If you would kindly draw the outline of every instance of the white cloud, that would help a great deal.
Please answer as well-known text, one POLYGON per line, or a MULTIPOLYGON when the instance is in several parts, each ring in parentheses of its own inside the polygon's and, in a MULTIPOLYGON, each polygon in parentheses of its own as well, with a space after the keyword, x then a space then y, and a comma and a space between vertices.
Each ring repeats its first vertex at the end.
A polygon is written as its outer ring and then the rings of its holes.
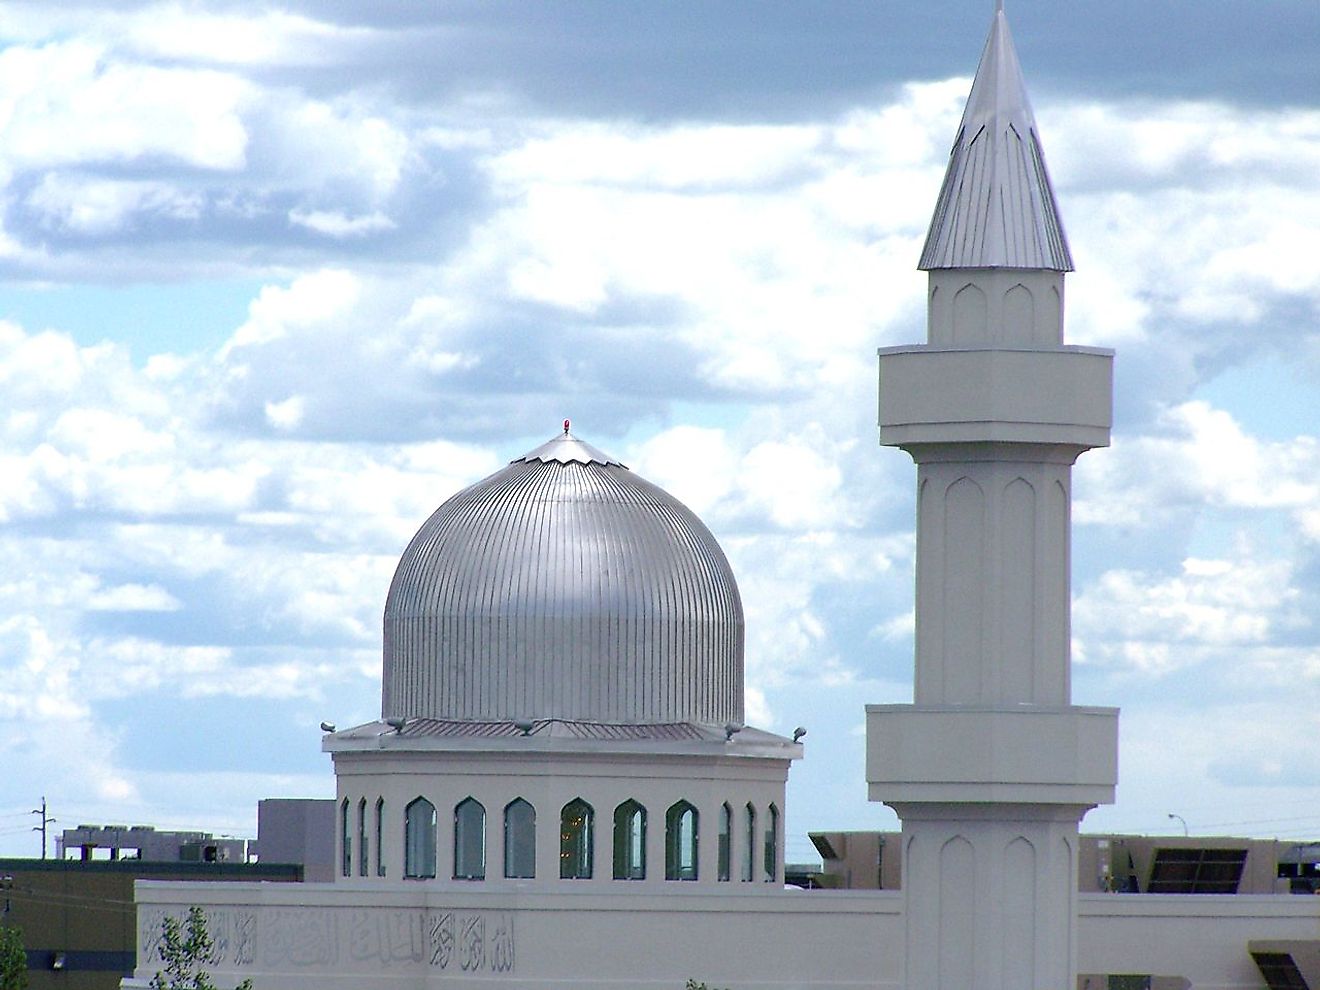
POLYGON ((184 61, 249 66, 331 64, 337 49, 348 42, 368 40, 376 34, 372 29, 335 26, 284 11, 273 10, 238 13, 215 13, 176 3, 155 3, 129 16, 119 36, 130 49, 148 56, 184 61))
POLYGON ((133 64, 117 60, 101 46, 80 41, 64 41, 33 47, 13 46, 0 51, 0 164, 10 168, 50 168, 92 162, 133 162, 155 155, 202 169, 231 171, 241 168, 246 161, 247 131, 240 115, 250 87, 240 79, 215 71, 133 64))
MULTIPOLYGON (((1181 573, 1173 576, 1118 570, 1107 571, 1076 595, 1073 611, 1074 633, 1088 664, 1110 665, 1157 677, 1185 667, 1230 661, 1240 668, 1273 668, 1284 655, 1273 646, 1283 633, 1310 628, 1310 623, 1297 609, 1301 595, 1292 565, 1286 560, 1267 560, 1253 555, 1245 548, 1237 559, 1209 560, 1190 558, 1183 561, 1181 573)), ((1299 659, 1307 651, 1296 651, 1299 659)))
POLYGON ((305 399, 301 396, 292 396, 282 401, 266 401, 264 408, 267 421, 275 428, 281 430, 293 430, 302 422, 305 410, 305 399))
POLYGON ((249 307, 248 318, 235 332, 222 355, 242 347, 266 343, 283 338, 288 332, 317 326, 343 314, 354 306, 360 297, 361 283, 353 273, 342 269, 325 269, 298 277, 286 288, 274 285, 264 287, 249 307))
POLYGON ((1105 526, 1156 528, 1164 526, 1172 513, 1187 514, 1205 506, 1260 511, 1287 510, 1304 522, 1320 510, 1320 449, 1314 436, 1302 435, 1286 441, 1266 441, 1247 432, 1228 412, 1196 399, 1163 410, 1151 434, 1117 437, 1112 450, 1089 455, 1078 462, 1078 487, 1086 494, 1074 504, 1074 521, 1105 526))
POLYGON ((92 611, 143 611, 166 612, 177 611, 181 606, 179 601, 165 589, 154 585, 144 585, 130 583, 103 589, 90 596, 86 607, 92 611))
POLYGON ((393 229, 397 226, 389 217, 378 211, 363 215, 350 217, 339 211, 321 211, 296 209, 289 212, 290 223, 335 238, 358 237, 381 231, 393 229))
POLYGON ((303 98, 285 99, 268 98, 257 117, 261 132, 260 147, 253 152, 262 156, 261 166, 281 179, 309 192, 336 190, 354 200, 362 197, 374 204, 395 191, 413 155, 411 137, 396 123, 372 112, 370 108, 352 100, 333 102, 303 98))
POLYGON ((149 181, 122 181, 102 180, 49 172, 26 199, 27 204, 41 214, 47 226, 93 236, 112 233, 131 225, 134 218, 156 216, 176 220, 196 220, 201 213, 204 203, 201 194, 184 191, 165 183, 149 181))
MULTIPOLYGON (((97 755, 82 767, 38 739, 22 759, 97 799, 105 817, 210 817, 257 794, 327 786, 328 775, 152 773, 121 747, 129 707, 168 695, 202 718, 234 699, 276 698, 312 726, 312 709, 371 712, 379 661, 379 612, 398 552, 438 502, 515 454, 508 439, 558 417, 567 399, 590 405, 638 470, 684 499, 721 534, 739 576, 748 615, 748 720, 766 724, 802 686, 842 688, 812 739, 855 721, 860 683, 907 683, 911 629, 911 464, 871 449, 875 345, 920 340, 924 289, 914 266, 967 80, 908 86, 881 105, 797 124, 657 124, 521 119, 510 101, 426 109, 340 79, 331 97, 278 67, 328 63, 366 36, 277 11, 242 17, 167 4, 65 33, 95 39, 12 46, 0 54, 0 176, 9 192, 0 250, 43 272, 77 270, 82 278, 228 276, 264 285, 224 347, 157 356, 138 369, 122 345, 81 346, 67 335, 0 323, 0 516, 11 523, 0 540, 0 711, 68 723, 68 741, 97 755), (117 256, 78 243, 128 230, 142 233, 117 256)), ((1229 545, 1232 533, 1257 523, 1320 541, 1320 486, 1314 437, 1262 440, 1228 410, 1184 400, 1186 389, 1241 353, 1314 337, 1306 325, 1276 325, 1277 306, 1316 307, 1320 137, 1312 113, 1063 102, 1041 109, 1048 151, 1081 270, 1070 282, 1070 340, 1119 345, 1120 403, 1129 414, 1114 449, 1081 460, 1076 520, 1106 532, 1134 528, 1146 546, 1106 561, 1079 584, 1076 629, 1088 676, 1162 684, 1214 680, 1244 691, 1285 684, 1310 705, 1320 676, 1307 545, 1278 553, 1279 538, 1229 545), (1157 421, 1133 410, 1137 388, 1170 401, 1157 421), (1153 384, 1132 385, 1124 369, 1168 356, 1153 384), (1170 517, 1206 519, 1194 548, 1170 517)), ((6 766, 34 726, 21 720, 0 736, 6 766)), ((1135 699, 1135 721, 1166 702, 1135 699)), ((1260 768, 1269 740, 1246 747, 1260 768)), ((1204 740, 1181 743, 1200 761, 1204 740)))

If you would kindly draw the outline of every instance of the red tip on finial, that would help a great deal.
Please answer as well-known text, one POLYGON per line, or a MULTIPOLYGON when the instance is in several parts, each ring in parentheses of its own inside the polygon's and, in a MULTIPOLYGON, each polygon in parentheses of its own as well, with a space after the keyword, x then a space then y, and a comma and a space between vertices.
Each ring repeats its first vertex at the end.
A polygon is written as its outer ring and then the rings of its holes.
POLYGON ((565 418, 563 422, 563 430, 565 434, 569 434, 571 423, 569 419, 565 418))

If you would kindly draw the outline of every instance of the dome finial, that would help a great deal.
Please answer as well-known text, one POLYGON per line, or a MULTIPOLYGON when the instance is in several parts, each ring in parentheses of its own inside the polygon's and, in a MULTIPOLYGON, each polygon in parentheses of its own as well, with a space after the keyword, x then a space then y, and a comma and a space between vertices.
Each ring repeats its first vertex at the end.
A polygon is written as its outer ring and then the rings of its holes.
POLYGON ((995 0, 995 10, 996 14, 1004 13, 1004 0, 995 0))
POLYGON ((566 417, 563 421, 563 431, 565 435, 568 435, 570 431, 571 421, 566 417))

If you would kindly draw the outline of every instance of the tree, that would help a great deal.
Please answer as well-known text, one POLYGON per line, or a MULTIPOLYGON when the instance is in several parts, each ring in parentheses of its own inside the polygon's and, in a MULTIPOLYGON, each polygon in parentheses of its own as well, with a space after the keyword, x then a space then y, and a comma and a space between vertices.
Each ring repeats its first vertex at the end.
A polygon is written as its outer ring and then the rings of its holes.
MULTIPOLYGON (((162 922, 162 940, 160 955, 166 970, 157 972, 149 984, 152 990, 217 990, 204 967, 213 958, 214 942, 208 931, 205 914, 200 907, 192 906, 183 922, 173 917, 165 917, 162 922)), ((252 990, 251 980, 244 980, 236 990, 252 990)))
POLYGON ((26 957, 21 930, 10 927, 0 926, 0 990, 26 990, 29 984, 26 957))

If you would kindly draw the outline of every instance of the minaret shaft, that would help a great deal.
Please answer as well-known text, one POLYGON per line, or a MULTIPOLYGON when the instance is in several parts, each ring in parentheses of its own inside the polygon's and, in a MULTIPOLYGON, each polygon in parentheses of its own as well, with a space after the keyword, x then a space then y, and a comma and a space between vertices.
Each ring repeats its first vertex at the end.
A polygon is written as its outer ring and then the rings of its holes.
POLYGON ((906 449, 918 466, 915 686, 913 706, 867 706, 867 773, 871 797, 892 805, 903 820, 903 885, 907 915, 907 990, 1004 990, 1071 986, 1074 982, 1077 824, 1089 808, 1112 801, 1117 777, 1117 711, 1070 705, 1069 605, 1071 466, 1081 452, 1109 441, 1112 354, 1105 350, 1064 346, 1054 332, 1055 273, 968 269, 933 272, 929 343, 880 353, 880 443, 906 449), (974 294, 976 339, 960 338, 969 323, 956 300, 974 294), (938 303, 945 288, 953 294, 952 306, 938 303), (1049 304, 1034 305, 1042 288, 1049 304))
POLYGON ((1117 778, 1117 710, 1070 704, 1070 469, 1080 453, 1109 443, 1112 395, 1112 351, 1064 345, 1064 273, 1073 267, 1003 10, 999 6, 954 148, 920 267, 929 272, 927 343, 880 351, 879 442, 908 451, 918 468, 915 681, 913 705, 867 706, 867 774, 870 798, 893 806, 902 820, 907 990, 1028 990, 1074 986, 1078 822, 1091 807, 1112 801, 1117 778))
POLYGON ((1070 465, 1022 459, 1011 449, 997 452, 1010 459, 923 462, 919 466, 915 700, 918 705, 1066 705, 1070 702, 1068 585, 1070 465))

